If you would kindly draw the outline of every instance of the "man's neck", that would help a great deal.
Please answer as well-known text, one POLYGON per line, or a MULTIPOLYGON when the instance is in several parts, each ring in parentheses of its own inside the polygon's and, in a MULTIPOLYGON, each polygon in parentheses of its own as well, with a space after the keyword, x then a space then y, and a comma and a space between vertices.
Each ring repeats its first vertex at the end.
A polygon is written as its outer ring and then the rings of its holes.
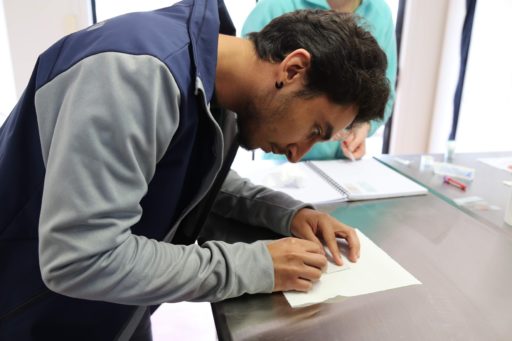
POLYGON ((256 56, 251 42, 247 40, 230 36, 223 35, 219 35, 217 67, 216 68, 215 90, 218 106, 235 111, 244 107, 246 100, 253 90, 255 84, 257 72, 255 72, 255 68, 257 68, 258 60, 256 56))

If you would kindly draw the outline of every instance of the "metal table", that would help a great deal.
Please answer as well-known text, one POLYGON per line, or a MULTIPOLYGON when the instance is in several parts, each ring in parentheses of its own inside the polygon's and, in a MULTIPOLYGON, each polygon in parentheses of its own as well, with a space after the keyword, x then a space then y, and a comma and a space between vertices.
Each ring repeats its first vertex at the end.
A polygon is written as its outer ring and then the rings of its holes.
MULTIPOLYGON (((218 334, 220 340, 434 340, 512 340, 512 238, 507 234, 464 213, 429 193, 423 196, 339 204, 332 213, 338 219, 359 229, 424 284, 349 298, 337 303, 324 303, 302 308, 291 308, 281 293, 265 295, 248 295, 211 304, 218 334)), ((231 241, 257 238, 257 230, 250 235, 234 221, 223 225, 227 230, 225 236, 231 241)), ((265 238, 270 236, 263 232, 265 238)))
MULTIPOLYGON (((497 152, 493 153, 461 153, 455 154, 451 163, 476 169, 475 178, 472 182, 468 184, 466 191, 463 191, 450 185, 443 183, 443 176, 434 174, 431 169, 422 169, 420 163, 421 155, 402 155, 398 156, 382 155, 375 158, 398 172, 404 175, 429 189, 432 193, 451 204, 467 213, 484 222, 492 225, 512 236, 512 227, 504 223, 504 210, 511 192, 512 188, 503 184, 504 180, 512 180, 512 173, 492 167, 482 162, 478 161, 479 158, 512 156, 512 152, 497 152), (497 210, 481 210, 457 205, 454 201, 456 198, 475 196, 480 197, 490 204, 501 208, 497 210), (410 161, 410 165, 405 165, 397 160, 397 158, 410 161)), ((443 155, 439 154, 431 154, 436 161, 443 161, 443 155)))

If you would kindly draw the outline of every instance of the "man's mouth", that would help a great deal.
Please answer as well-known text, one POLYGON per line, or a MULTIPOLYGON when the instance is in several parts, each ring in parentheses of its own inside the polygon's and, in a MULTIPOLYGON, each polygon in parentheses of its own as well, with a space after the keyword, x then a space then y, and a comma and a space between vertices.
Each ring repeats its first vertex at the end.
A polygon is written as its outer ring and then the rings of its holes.
POLYGON ((272 153, 276 154, 280 154, 278 148, 273 144, 269 145, 271 146, 271 149, 272 153))

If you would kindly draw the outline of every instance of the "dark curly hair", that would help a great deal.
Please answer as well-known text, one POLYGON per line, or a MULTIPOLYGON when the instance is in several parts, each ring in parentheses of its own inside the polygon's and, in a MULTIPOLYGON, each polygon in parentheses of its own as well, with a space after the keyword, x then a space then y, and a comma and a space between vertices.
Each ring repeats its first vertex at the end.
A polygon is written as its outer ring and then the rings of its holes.
POLYGON ((374 119, 382 119, 386 103, 390 92, 389 83, 385 75, 387 64, 387 58, 375 39, 370 33, 358 25, 358 17, 350 14, 337 12, 332 10, 299 10, 282 15, 274 19, 259 32, 252 32, 247 36, 253 43, 260 59, 272 62, 280 62, 291 52, 302 47, 311 54, 311 64, 307 71, 305 88, 296 95, 303 97, 312 97, 323 94, 335 103, 345 105, 356 104, 358 108, 358 113, 353 123, 367 122, 374 119))

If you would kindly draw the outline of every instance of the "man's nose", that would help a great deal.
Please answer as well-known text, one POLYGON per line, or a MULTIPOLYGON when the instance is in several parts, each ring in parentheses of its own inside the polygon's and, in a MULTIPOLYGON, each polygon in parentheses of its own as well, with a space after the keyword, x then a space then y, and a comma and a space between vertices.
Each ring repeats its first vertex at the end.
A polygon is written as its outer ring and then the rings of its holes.
POLYGON ((287 147, 287 152, 286 154, 288 161, 294 163, 300 161, 301 158, 310 150, 314 143, 314 141, 310 141, 312 142, 306 142, 302 144, 292 144, 288 146, 287 147))

